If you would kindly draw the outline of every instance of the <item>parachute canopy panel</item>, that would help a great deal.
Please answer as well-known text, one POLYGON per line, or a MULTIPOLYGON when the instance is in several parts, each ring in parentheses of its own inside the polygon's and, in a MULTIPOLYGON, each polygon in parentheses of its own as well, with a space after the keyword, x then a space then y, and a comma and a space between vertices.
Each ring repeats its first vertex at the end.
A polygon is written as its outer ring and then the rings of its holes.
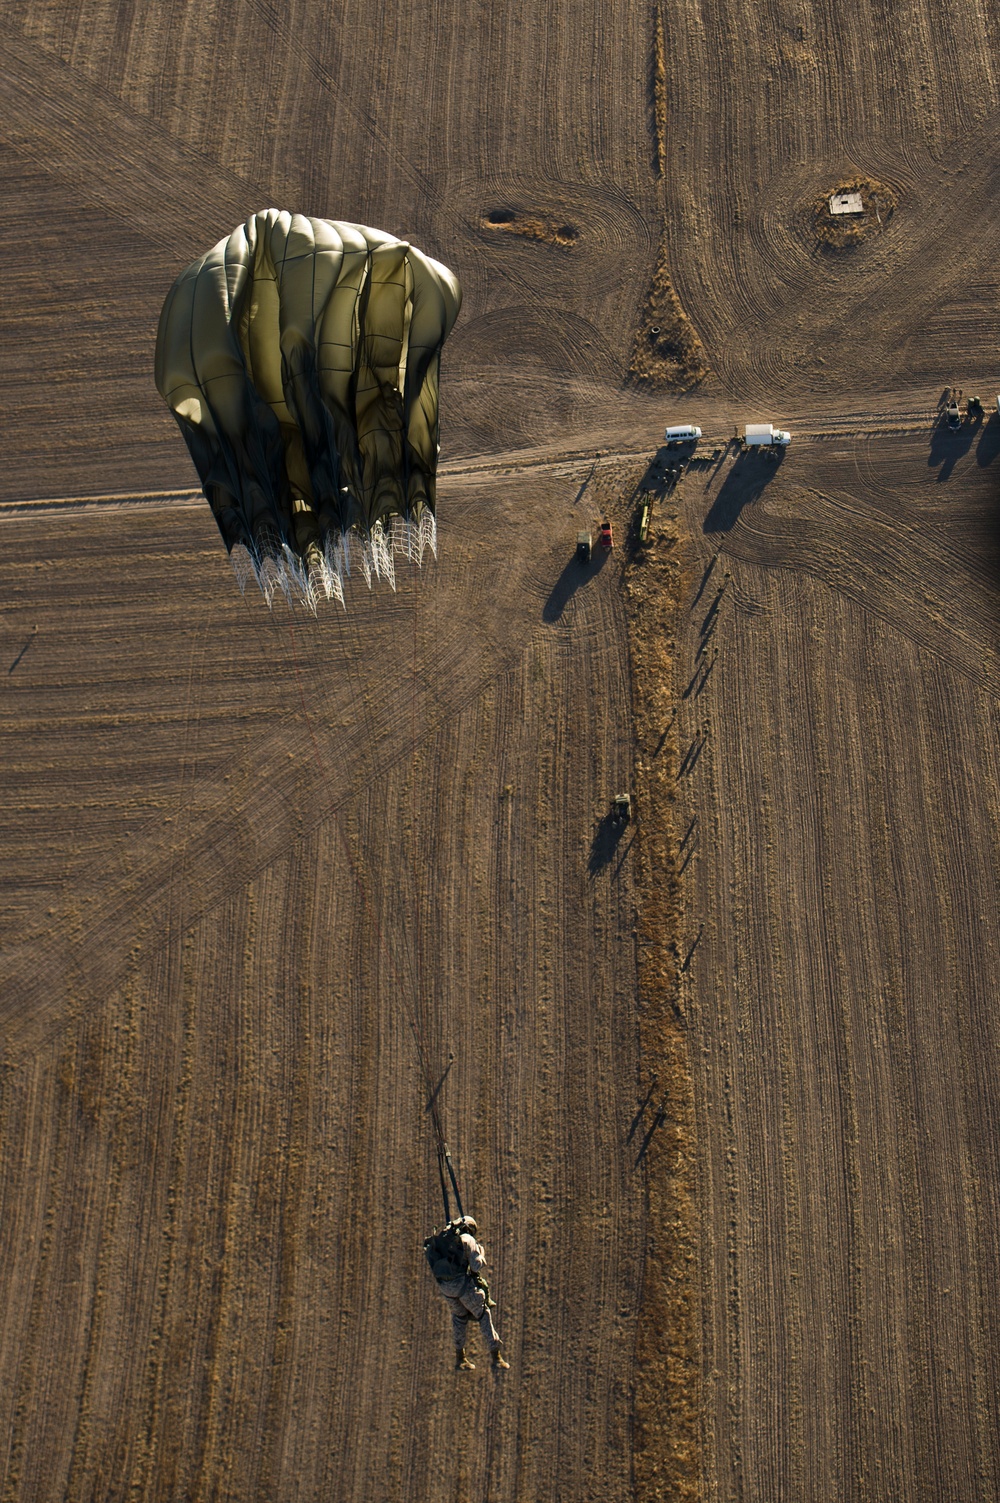
POLYGON ((393 581, 395 552, 419 562, 426 547, 434 548, 440 351, 461 307, 461 288, 452 272, 407 243, 375 229, 270 209, 255 215, 183 271, 167 296, 160 318, 156 351, 156 384, 179 424, 242 587, 255 577, 269 602, 277 589, 314 607, 320 594, 343 601, 343 579, 355 559, 371 584, 372 574, 393 581))

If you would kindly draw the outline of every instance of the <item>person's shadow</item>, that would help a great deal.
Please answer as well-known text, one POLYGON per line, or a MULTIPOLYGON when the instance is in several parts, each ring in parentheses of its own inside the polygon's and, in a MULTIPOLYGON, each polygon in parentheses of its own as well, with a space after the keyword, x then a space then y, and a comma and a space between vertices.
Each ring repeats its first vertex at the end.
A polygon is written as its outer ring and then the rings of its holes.
POLYGON ((929 468, 938 468, 937 481, 944 482, 948 480, 958 460, 968 452, 977 434, 983 430, 981 414, 975 421, 962 423, 958 429, 952 429, 943 413, 941 419, 933 431, 927 463, 929 468))
POLYGON ((565 566, 543 607, 542 618, 546 623, 553 623, 559 620, 567 604, 575 592, 601 571, 605 564, 609 550, 599 546, 595 537, 590 561, 584 562, 574 553, 565 566))
POLYGON ((652 494, 658 499, 665 499, 675 485, 683 470, 685 464, 690 462, 696 451, 697 441, 691 441, 671 446, 663 445, 656 452, 638 486, 639 493, 652 494))
POLYGON ((708 534, 728 532, 735 524, 744 506, 756 501, 777 473, 784 459, 785 449, 781 447, 776 450, 745 449, 738 454, 716 496, 703 524, 703 531, 708 534))

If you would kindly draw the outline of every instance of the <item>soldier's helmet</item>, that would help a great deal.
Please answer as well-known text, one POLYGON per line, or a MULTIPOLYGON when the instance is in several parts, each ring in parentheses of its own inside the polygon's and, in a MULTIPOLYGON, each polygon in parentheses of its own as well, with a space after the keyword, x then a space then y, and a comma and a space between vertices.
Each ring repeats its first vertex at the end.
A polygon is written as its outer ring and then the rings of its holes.
POLYGON ((460 1223, 461 1229, 474 1234, 478 1229, 476 1221, 473 1217, 467 1215, 462 1218, 460 1223))

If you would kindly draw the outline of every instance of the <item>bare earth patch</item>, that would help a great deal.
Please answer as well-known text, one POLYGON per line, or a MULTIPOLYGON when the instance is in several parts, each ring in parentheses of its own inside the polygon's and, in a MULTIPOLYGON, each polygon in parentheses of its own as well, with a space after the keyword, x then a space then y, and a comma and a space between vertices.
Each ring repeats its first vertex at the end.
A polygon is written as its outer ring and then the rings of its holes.
MULTIPOLYGON (((640 383, 660 389, 685 390, 697 385, 709 371, 702 343, 676 292, 670 274, 665 227, 656 267, 634 343, 629 369, 630 376, 640 383)), ((667 103, 666 46, 662 11, 658 4, 655 10, 650 65, 651 122, 657 175, 662 185, 667 163, 667 103)))
POLYGON ((629 373, 638 382, 658 388, 684 391, 696 385, 709 373, 703 345, 683 307, 671 281, 664 240, 634 345, 629 373))
POLYGON ((540 215, 522 213, 508 209, 495 209, 484 216, 481 222, 485 228, 519 236, 528 239, 565 248, 571 248, 579 239, 579 230, 575 225, 565 222, 559 223, 540 215))
POLYGON ((808 207, 807 216, 814 236, 822 248, 835 251, 847 249, 883 232, 888 226, 898 205, 897 195, 887 184, 873 178, 857 176, 829 188, 808 207), (861 193, 863 213, 835 215, 830 210, 830 199, 835 196, 861 193))

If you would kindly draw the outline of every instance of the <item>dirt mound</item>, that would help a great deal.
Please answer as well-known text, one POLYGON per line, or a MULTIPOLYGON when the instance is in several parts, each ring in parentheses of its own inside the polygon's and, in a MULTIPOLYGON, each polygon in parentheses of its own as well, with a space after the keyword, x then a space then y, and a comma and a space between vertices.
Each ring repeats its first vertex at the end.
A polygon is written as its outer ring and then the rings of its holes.
POLYGON ((850 178, 827 190, 808 207, 806 214, 812 232, 818 244, 825 250, 838 251, 852 248, 864 241, 882 233, 888 228, 898 204, 896 193, 886 184, 873 178, 859 176, 850 178), (834 214, 830 201, 844 195, 861 195, 862 212, 834 214))
POLYGON ((636 336, 629 372, 634 380, 654 387, 682 391, 697 385, 709 372, 703 345, 672 284, 664 244, 636 336))

